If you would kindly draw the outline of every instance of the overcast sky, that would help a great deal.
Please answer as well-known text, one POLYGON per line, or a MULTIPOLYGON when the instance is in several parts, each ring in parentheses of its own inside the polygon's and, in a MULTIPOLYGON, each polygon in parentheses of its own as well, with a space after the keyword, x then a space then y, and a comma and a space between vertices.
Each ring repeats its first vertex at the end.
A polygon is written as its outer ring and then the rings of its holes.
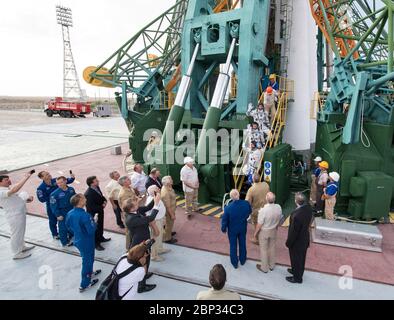
POLYGON ((107 88, 97 89, 85 83, 82 79, 82 72, 85 67, 102 63, 125 42, 145 25, 174 4, 176 0, 64 0, 60 2, 56 0, 17 0, 11 1, 1 0, 0 5, 0 95, 19 96, 62 96, 63 49, 61 27, 56 24, 56 13, 55 6, 59 4, 72 8, 73 14, 74 26, 71 30, 71 41, 75 61, 82 87, 90 97, 99 96, 108 98, 109 92, 107 88))

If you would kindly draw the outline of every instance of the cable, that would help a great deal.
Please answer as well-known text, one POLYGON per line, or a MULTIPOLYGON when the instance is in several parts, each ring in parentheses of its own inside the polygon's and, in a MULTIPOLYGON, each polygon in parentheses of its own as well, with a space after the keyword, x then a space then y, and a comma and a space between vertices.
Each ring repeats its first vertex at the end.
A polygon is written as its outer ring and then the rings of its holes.
POLYGON ((369 139, 365 131, 364 130, 364 118, 365 100, 364 94, 363 92, 362 101, 362 108, 361 113, 362 111, 361 118, 361 126, 360 139, 362 143, 365 148, 370 148, 371 144, 369 139), (366 138, 367 142, 365 142, 364 137, 366 138))

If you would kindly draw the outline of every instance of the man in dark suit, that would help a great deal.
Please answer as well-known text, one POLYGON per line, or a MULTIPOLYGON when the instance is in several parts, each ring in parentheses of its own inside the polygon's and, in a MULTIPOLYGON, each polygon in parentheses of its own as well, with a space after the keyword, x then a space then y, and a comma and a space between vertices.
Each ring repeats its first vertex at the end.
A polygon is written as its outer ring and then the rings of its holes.
POLYGON ((160 176, 160 172, 158 169, 154 168, 153 168, 150 173, 145 185, 146 191, 150 186, 154 185, 158 187, 160 190, 162 187, 162 182, 160 176))
POLYGON ((286 280, 292 283, 302 283, 302 281, 305 265, 306 256, 310 241, 310 233, 309 231, 313 216, 312 208, 307 202, 306 197, 301 193, 297 193, 295 196, 295 201, 297 208, 290 214, 290 223, 288 233, 288 238, 286 242, 286 245, 289 249, 291 263, 291 267, 287 270, 293 276, 286 277, 286 280))
MULTIPOLYGON (((126 203, 123 208, 126 215, 126 225, 128 229, 131 236, 131 247, 138 245, 147 240, 150 239, 150 233, 149 224, 154 221, 158 212, 158 206, 160 202, 161 198, 160 193, 157 193, 155 196, 153 201, 146 207, 139 207, 138 201, 130 199, 126 201, 126 203), (150 215, 146 216, 145 212, 149 211, 150 209, 151 211, 150 215)), ((144 278, 138 285, 138 293, 148 292, 154 289, 157 286, 153 284, 146 284, 146 280, 152 276, 152 273, 148 271, 150 263, 150 254, 146 260, 146 274, 144 278)))
POLYGON ((95 246, 96 250, 101 251, 105 249, 101 245, 101 243, 110 241, 110 238, 106 239, 103 235, 104 227, 104 208, 106 207, 107 201, 100 189, 99 185, 99 181, 96 176, 92 176, 87 178, 86 182, 88 186, 88 188, 84 194, 87 200, 86 205, 87 212, 91 214, 93 218, 97 214, 98 216, 96 233, 95 234, 95 246))

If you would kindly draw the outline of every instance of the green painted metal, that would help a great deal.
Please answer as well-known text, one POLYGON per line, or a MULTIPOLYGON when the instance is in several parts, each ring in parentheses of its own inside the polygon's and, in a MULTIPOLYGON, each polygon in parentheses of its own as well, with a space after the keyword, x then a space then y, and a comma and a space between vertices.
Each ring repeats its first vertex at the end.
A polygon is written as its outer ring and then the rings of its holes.
POLYGON ((147 104, 151 105, 151 99, 158 96, 158 94, 162 89, 162 80, 172 73, 172 69, 174 65, 180 58, 182 28, 188 2, 188 0, 177 0, 176 4, 166 11, 143 28, 93 71, 90 76, 95 79, 98 79, 115 87, 121 87, 125 84, 127 93, 133 93, 137 95, 137 103, 141 105, 147 104), (99 72, 102 68, 106 68, 112 77, 99 72), (149 56, 150 53, 155 56, 149 56))
POLYGON ((205 150, 203 141, 214 141, 200 132, 204 129, 224 130, 230 134, 233 129, 241 131, 245 129, 251 120, 246 115, 248 103, 256 103, 259 92, 259 82, 271 57, 265 57, 269 26, 270 0, 256 0, 240 1, 240 8, 218 13, 213 13, 218 1, 214 0, 178 0, 175 5, 150 23, 111 56, 90 75, 94 79, 99 79, 116 87, 122 88, 122 94, 117 97, 118 103, 130 131, 130 146, 134 161, 146 164, 148 169, 152 166, 158 166, 163 174, 172 175, 176 187, 180 188, 179 172, 184 163, 174 163, 175 154, 196 156, 196 145, 192 146, 191 151, 185 147, 183 141, 177 140, 178 135, 187 128, 201 143, 200 151, 204 149, 207 157, 198 163, 200 179, 199 202, 204 203, 211 201, 221 202, 224 194, 232 188, 232 174, 233 164, 230 152, 239 153, 243 139, 242 135, 235 141, 220 140, 217 144, 209 144, 205 150), (225 64, 227 57, 238 79, 237 98, 228 100, 224 95, 215 98, 215 88, 218 87, 218 92, 225 92, 226 81, 222 82, 224 77, 221 73, 220 64, 225 64), (170 110, 165 110, 160 96, 167 96, 163 89, 172 77, 176 60, 181 63, 183 78, 173 91, 176 95, 175 104, 170 110), (150 157, 151 161, 147 164, 144 152, 147 142, 146 131, 154 129, 163 132, 161 143, 150 157), (228 55, 234 38, 236 39, 234 53, 228 55), (101 68, 106 68, 113 77, 100 73, 101 68), (131 93, 134 101, 128 105, 127 98, 131 93), (148 54, 156 54, 156 58, 148 57, 148 54), (212 100, 220 101, 214 106, 212 100), (197 53, 195 61, 193 54, 197 53))
MULTIPOLYGON (((191 75, 190 91, 185 104, 185 112, 177 108, 176 113, 183 114, 183 118, 179 128, 192 130, 199 141, 196 154, 200 176, 199 202, 204 203, 211 201, 221 202, 223 195, 232 188, 231 181, 228 177, 232 176, 232 164, 229 160, 229 154, 224 155, 225 159, 221 158, 219 151, 231 147, 224 142, 217 143, 215 135, 217 130, 245 129, 250 120, 245 115, 248 103, 255 103, 258 95, 258 83, 262 75, 263 67, 268 61, 264 55, 267 38, 269 7, 269 1, 256 0, 245 2, 242 8, 217 14, 212 13, 215 2, 203 0, 190 0, 184 24, 182 40, 182 70, 188 70, 195 46, 195 32, 200 34, 201 49, 191 75), (225 63, 229 55, 232 40, 235 36, 238 40, 235 50, 229 61, 237 75, 238 79, 237 97, 235 101, 226 101, 212 108, 211 99, 215 100, 214 93, 216 87, 220 87, 221 79, 225 77, 219 75, 219 63, 225 63)), ((177 168, 180 164, 167 164, 166 172, 173 172, 172 166, 177 168)), ((177 150, 183 147, 166 144, 166 150, 177 150)), ((239 143, 236 147, 240 146, 241 138, 239 143)))
POLYGON ((270 184, 270 190, 275 193, 276 197, 276 202, 282 205, 285 203, 290 196, 290 183, 289 183, 292 173, 292 161, 293 157, 292 152, 292 147, 288 144, 281 144, 265 152, 264 159, 264 163, 270 162, 272 170, 272 180, 270 184))
POLYGON ((334 61, 334 72, 329 80, 330 90, 323 111, 319 113, 316 143, 316 152, 329 162, 331 171, 338 171, 341 175, 340 192, 336 207, 340 213, 349 214, 357 219, 379 219, 388 215, 390 207, 394 209, 394 102, 392 94, 394 76, 393 69, 393 45, 394 41, 393 18, 393 0, 376 0, 330 1, 330 7, 323 8, 323 2, 319 0, 326 23, 329 15, 343 19, 344 13, 354 35, 348 35, 338 22, 328 31, 335 56, 334 61), (340 56, 335 41, 339 38, 355 41, 345 57, 340 56), (359 58, 354 58, 356 52, 359 58))

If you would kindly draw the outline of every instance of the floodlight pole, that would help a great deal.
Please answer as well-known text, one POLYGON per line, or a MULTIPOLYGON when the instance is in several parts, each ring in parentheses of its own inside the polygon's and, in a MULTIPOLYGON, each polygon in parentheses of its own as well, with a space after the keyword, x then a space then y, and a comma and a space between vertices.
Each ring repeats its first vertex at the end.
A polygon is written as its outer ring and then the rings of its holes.
POLYGON ((70 37, 69 28, 73 26, 72 16, 72 12, 70 8, 65 7, 61 6, 56 6, 57 22, 62 27, 63 43, 64 52, 63 67, 63 98, 75 98, 84 99, 84 95, 81 88, 73 56, 71 45, 71 41, 70 37))

